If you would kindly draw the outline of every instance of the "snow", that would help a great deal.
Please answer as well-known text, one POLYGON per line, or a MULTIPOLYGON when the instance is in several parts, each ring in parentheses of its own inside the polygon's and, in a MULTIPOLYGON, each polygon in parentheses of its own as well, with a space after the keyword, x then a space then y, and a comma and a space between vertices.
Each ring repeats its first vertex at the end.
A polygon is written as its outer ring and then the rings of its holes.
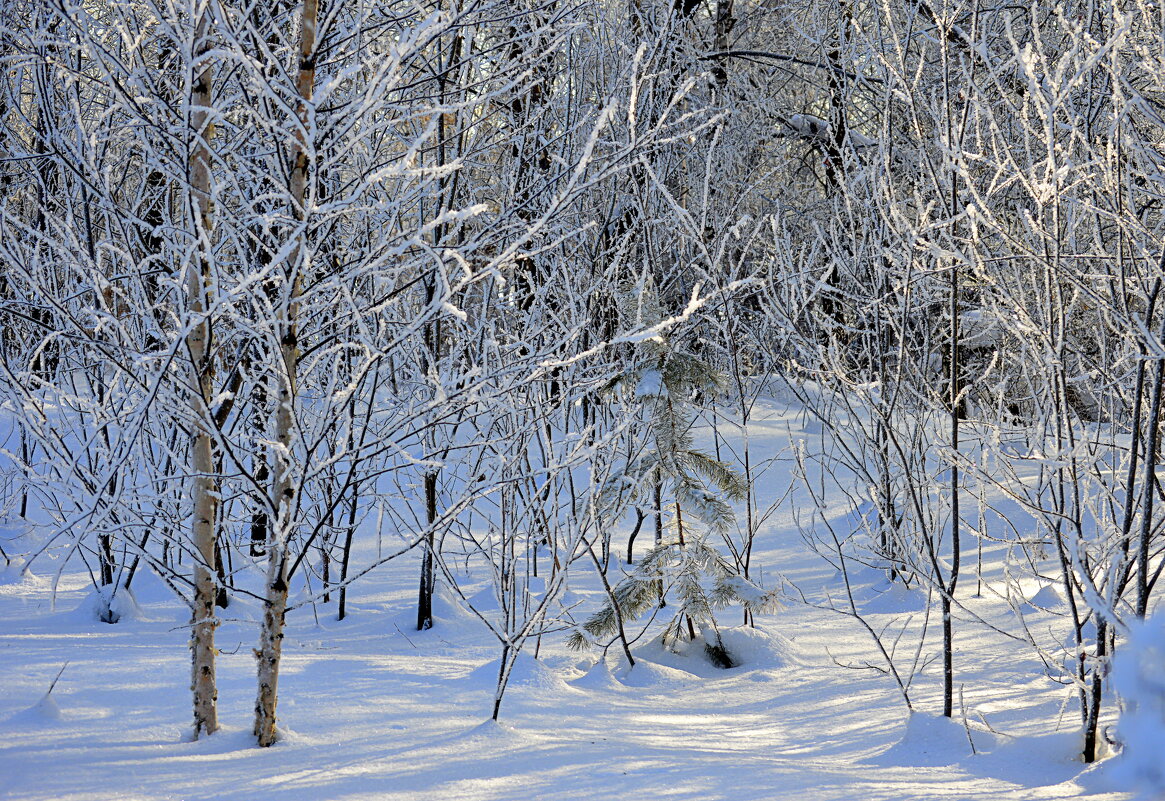
POLYGON ((1026 610, 1058 608, 1064 606, 1066 602, 1063 590, 1058 584, 1050 583, 1044 585, 1028 599, 1028 604, 1024 606, 1026 610))
POLYGON ((663 378, 660 370, 649 370, 644 372, 635 390, 635 398, 644 398, 665 397, 667 393, 663 383, 663 378))
POLYGON ((876 764, 891 766, 916 766, 937 767, 957 764, 972 755, 971 744, 975 743, 976 750, 982 747, 985 739, 994 737, 990 733, 976 732, 972 734, 969 729, 954 719, 922 712, 914 712, 907 717, 902 738, 872 761, 876 764))
MULTIPOLYGON (((909 711, 878 661, 867 632, 845 613, 843 578, 797 536, 798 494, 767 518, 753 557, 773 586, 787 586, 781 610, 756 616, 756 628, 743 627, 738 608, 718 612, 720 637, 738 665, 725 671, 708 662, 700 639, 670 647, 632 627, 633 668, 615 644, 606 653, 569 651, 564 632, 530 640, 516 660, 498 721, 489 720, 502 648, 496 639, 445 583, 437 588, 433 629, 415 630, 416 559, 398 558, 351 585, 347 620, 335 621, 335 606, 315 600, 289 614, 280 689, 280 741, 271 749, 256 748, 250 730, 259 603, 235 597, 217 632, 221 732, 190 741, 188 610, 164 584, 146 572, 135 581, 135 591, 114 596, 117 624, 102 623, 98 612, 109 595, 95 592, 84 568, 70 562, 54 581, 8 570, 0 584, 0 775, 5 799, 418 799, 480 801, 631 798, 753 801, 914 800, 1127 799, 1129 783, 1107 768, 1081 765, 1073 689, 1056 682, 1028 645, 961 619, 955 624, 959 694, 954 719, 941 718, 941 663, 929 638, 910 690, 914 711, 909 711)), ((888 582, 884 571, 871 566, 848 572, 856 604, 876 631, 904 631, 904 653, 928 603, 925 591, 888 582)), ((773 403, 757 413, 749 438, 757 459, 772 458, 808 433, 804 414, 773 403)), ((1053 590, 1033 585, 1025 614, 1032 629, 1064 631, 1053 590)), ((972 579, 958 597, 989 620, 1013 614, 1007 598, 988 592, 976 598, 972 579)), ((758 500, 762 507, 784 493, 792 463, 774 460, 758 500)), ((463 595, 484 610, 498 607, 486 576, 466 576, 463 595)), ((602 598, 597 580, 582 571, 569 588, 585 613, 602 598)), ((1161 728, 1130 740, 1160 745, 1161 728)), ((614 553, 626 550, 624 529, 615 536, 614 553)), ((50 551, 37 573, 57 569, 50 551)), ((1159 625, 1146 647, 1160 648, 1159 625)), ((1003 550, 988 551, 1000 571, 1003 550)))
POLYGON ((34 727, 39 724, 49 724, 62 720, 62 712, 50 693, 46 693, 40 700, 30 707, 12 716, 7 722, 22 726, 34 727))
POLYGON ((72 613, 82 620, 94 620, 110 624, 114 624, 129 619, 141 619, 144 614, 137 602, 132 591, 122 588, 114 592, 115 585, 108 585, 92 589, 79 606, 72 613))
POLYGON ((1162 744, 1165 740, 1165 613, 1159 612, 1147 620, 1134 624, 1125 649, 1117 656, 1114 666, 1114 680, 1126 703, 1126 713, 1120 721, 1118 732, 1125 748, 1113 771, 1139 788, 1145 799, 1158 799, 1165 796, 1165 761, 1162 757, 1162 744))

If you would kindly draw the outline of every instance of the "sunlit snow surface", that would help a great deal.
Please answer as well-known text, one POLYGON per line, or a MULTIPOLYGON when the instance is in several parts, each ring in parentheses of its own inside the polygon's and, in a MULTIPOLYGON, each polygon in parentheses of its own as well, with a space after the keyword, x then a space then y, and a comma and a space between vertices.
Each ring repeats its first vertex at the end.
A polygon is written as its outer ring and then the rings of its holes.
MULTIPOLYGON (((753 560, 768 588, 788 581, 784 609, 757 619, 758 630, 740 629, 736 610, 722 614, 724 643, 744 664, 726 671, 711 666, 696 643, 674 654, 647 635, 636 643, 634 668, 613 648, 606 654, 569 652, 563 635, 545 636, 517 661, 498 725, 488 719, 500 651, 492 637, 447 589, 437 595, 435 629, 414 631, 417 559, 410 554, 353 585, 348 620, 336 622, 334 604, 300 608, 289 614, 280 692, 281 741, 272 749, 257 749, 250 736, 258 607, 241 596, 224 613, 218 636, 221 733, 191 743, 186 611, 159 579, 142 575, 116 626, 98 621, 91 583, 78 562, 55 577, 56 563, 46 560, 24 575, 10 569, 0 581, 0 799, 458 799, 721 799, 874 801, 878 799, 1126 799, 1107 764, 1087 770, 1077 759, 1079 715, 1072 689, 1051 680, 1029 647, 971 622, 956 621, 956 669, 961 698, 955 721, 942 719, 937 639, 928 639, 922 655, 927 664, 910 689, 916 713, 909 715, 890 677, 865 665, 881 666, 868 634, 850 618, 818 607, 843 598, 843 579, 832 566, 806 549, 792 515, 805 501, 796 491, 766 523, 753 560), (819 608, 801 603, 793 585, 819 608), (51 695, 45 690, 68 662, 51 695)), ((882 572, 860 569, 849 573, 857 604, 874 627, 917 627, 926 614, 926 594, 888 584, 882 572)), ((790 439, 822 437, 795 412, 770 402, 751 431, 754 464, 782 454, 790 439)), ((990 593, 999 553, 987 551, 982 599, 973 578, 962 585, 967 607, 986 619, 1004 621, 1014 614, 1008 601, 990 593)), ((1065 624, 1055 613, 1055 594, 1033 584, 1024 609, 1029 625, 1054 639, 1065 624)), ((790 483, 790 460, 778 459, 758 481, 762 507, 784 494, 790 483)), ((570 588, 576 599, 598 605, 598 586, 581 562, 570 588)), ((914 649, 909 632, 899 648, 914 649)), ((1105 726, 1116 724, 1111 703, 1105 726)))

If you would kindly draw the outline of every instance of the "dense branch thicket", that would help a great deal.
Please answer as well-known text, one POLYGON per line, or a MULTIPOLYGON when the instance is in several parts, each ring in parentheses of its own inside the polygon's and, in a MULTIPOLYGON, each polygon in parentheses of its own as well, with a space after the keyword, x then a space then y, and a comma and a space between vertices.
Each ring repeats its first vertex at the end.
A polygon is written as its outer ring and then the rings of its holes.
POLYGON ((215 611, 245 592, 264 603, 255 734, 264 746, 274 741, 280 642, 292 584, 343 612, 349 585, 393 557, 420 565, 418 627, 433 626, 432 592, 476 564, 492 578, 497 603, 477 611, 503 649, 494 717, 516 656, 531 637, 573 626, 577 645, 607 636, 631 657, 626 627, 646 609, 681 599, 665 635, 723 649, 711 609, 739 602, 750 616, 773 600, 750 581, 750 554, 762 528, 747 440, 737 460, 696 449, 691 428, 704 418, 746 427, 758 396, 781 386, 834 436, 829 451, 800 453, 801 472, 831 475, 855 523, 838 532, 821 502, 803 518, 807 539, 833 560, 860 560, 929 591, 941 615, 946 715, 959 671, 954 644, 963 629, 987 624, 1030 643, 1078 694, 1085 760, 1098 758, 1109 663, 1132 619, 1148 616, 1160 595, 1163 543, 1158 465, 1165 370, 1165 35, 1165 11, 1143 0, 988 6, 974 0, 821 3, 428 1, 16 0, 0 10, 0 390, 17 426, 2 508, 35 521, 37 546, 21 558, 63 551, 89 568, 110 623, 140 570, 156 571, 191 605, 195 734, 216 730, 215 611), (1016 619, 983 622, 967 606, 972 579, 966 556, 988 536, 986 495, 1008 497, 1026 517, 1007 526, 1016 598, 1022 581, 1056 582, 1067 602, 1071 647, 1052 654, 1016 619), (646 561, 626 579, 611 575, 611 532, 632 514, 655 533, 646 561), (581 612, 559 603, 572 572, 598 570, 607 605, 581 612))

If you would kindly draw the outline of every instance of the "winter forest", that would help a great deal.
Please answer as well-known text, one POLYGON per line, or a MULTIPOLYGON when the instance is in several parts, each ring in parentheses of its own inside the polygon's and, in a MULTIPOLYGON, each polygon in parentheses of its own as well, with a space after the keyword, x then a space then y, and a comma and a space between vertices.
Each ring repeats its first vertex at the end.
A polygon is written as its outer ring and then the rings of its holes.
POLYGON ((3 0, 0 16, 0 794, 19 799, 303 798, 486 799, 1155 799, 1165 795, 1165 446, 1165 7, 1157 0, 829 0, 3 0))

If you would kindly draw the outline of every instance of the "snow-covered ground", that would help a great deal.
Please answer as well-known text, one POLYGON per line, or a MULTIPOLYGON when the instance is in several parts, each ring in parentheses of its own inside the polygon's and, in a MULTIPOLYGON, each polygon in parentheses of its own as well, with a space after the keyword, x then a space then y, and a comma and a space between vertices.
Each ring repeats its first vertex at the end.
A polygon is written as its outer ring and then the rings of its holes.
MULTIPOLYGON (((804 545, 793 519, 800 495, 794 493, 765 522, 754 559, 768 587, 784 586, 785 606, 744 629, 737 610, 723 612, 725 644, 743 664, 725 671, 711 665, 696 646, 675 654, 644 638, 635 644, 637 664, 629 670, 614 647, 606 656, 567 650, 565 632, 531 642, 515 670, 498 725, 489 721, 499 656, 497 641, 446 587, 438 593, 435 629, 415 632, 416 559, 410 553, 354 584, 347 621, 336 622, 334 604, 301 607, 289 615, 280 690, 281 741, 271 749, 256 748, 250 733, 258 607, 244 597, 234 599, 218 632, 221 733, 191 743, 187 611, 158 579, 146 575, 135 581, 137 606, 124 606, 122 621, 112 626, 95 619, 89 575, 70 565, 54 584, 49 560, 24 577, 10 570, 0 580, 0 797, 15 799, 454 799, 469 801, 492 799, 812 799, 1123 799, 1105 762, 1091 769, 1079 762, 1079 715, 1073 689, 1055 681, 1029 646, 966 619, 956 621, 956 675, 961 691, 954 721, 941 718, 941 665, 935 620, 909 693, 916 712, 910 715, 865 629, 853 618, 822 607, 845 597, 842 575, 804 545)), ((899 644, 898 662, 910 663, 926 605, 925 593, 888 584, 880 571, 859 569, 849 574, 858 607, 875 631, 909 629, 899 644)), ((778 456, 790 437, 805 435, 804 417, 772 405, 753 429, 752 446, 762 457, 778 456)), ((960 586, 968 607, 990 620, 1008 619, 1010 607, 986 590, 978 599, 974 577, 960 586)), ((1060 637, 1055 594, 1045 590, 1030 608, 1029 627, 1060 637)), ((761 478, 763 505, 782 496, 789 483, 788 464, 778 463, 761 478)), ((581 564, 571 592, 597 605, 599 592, 581 564)), ((1002 551, 987 549, 987 589, 1002 551)))

